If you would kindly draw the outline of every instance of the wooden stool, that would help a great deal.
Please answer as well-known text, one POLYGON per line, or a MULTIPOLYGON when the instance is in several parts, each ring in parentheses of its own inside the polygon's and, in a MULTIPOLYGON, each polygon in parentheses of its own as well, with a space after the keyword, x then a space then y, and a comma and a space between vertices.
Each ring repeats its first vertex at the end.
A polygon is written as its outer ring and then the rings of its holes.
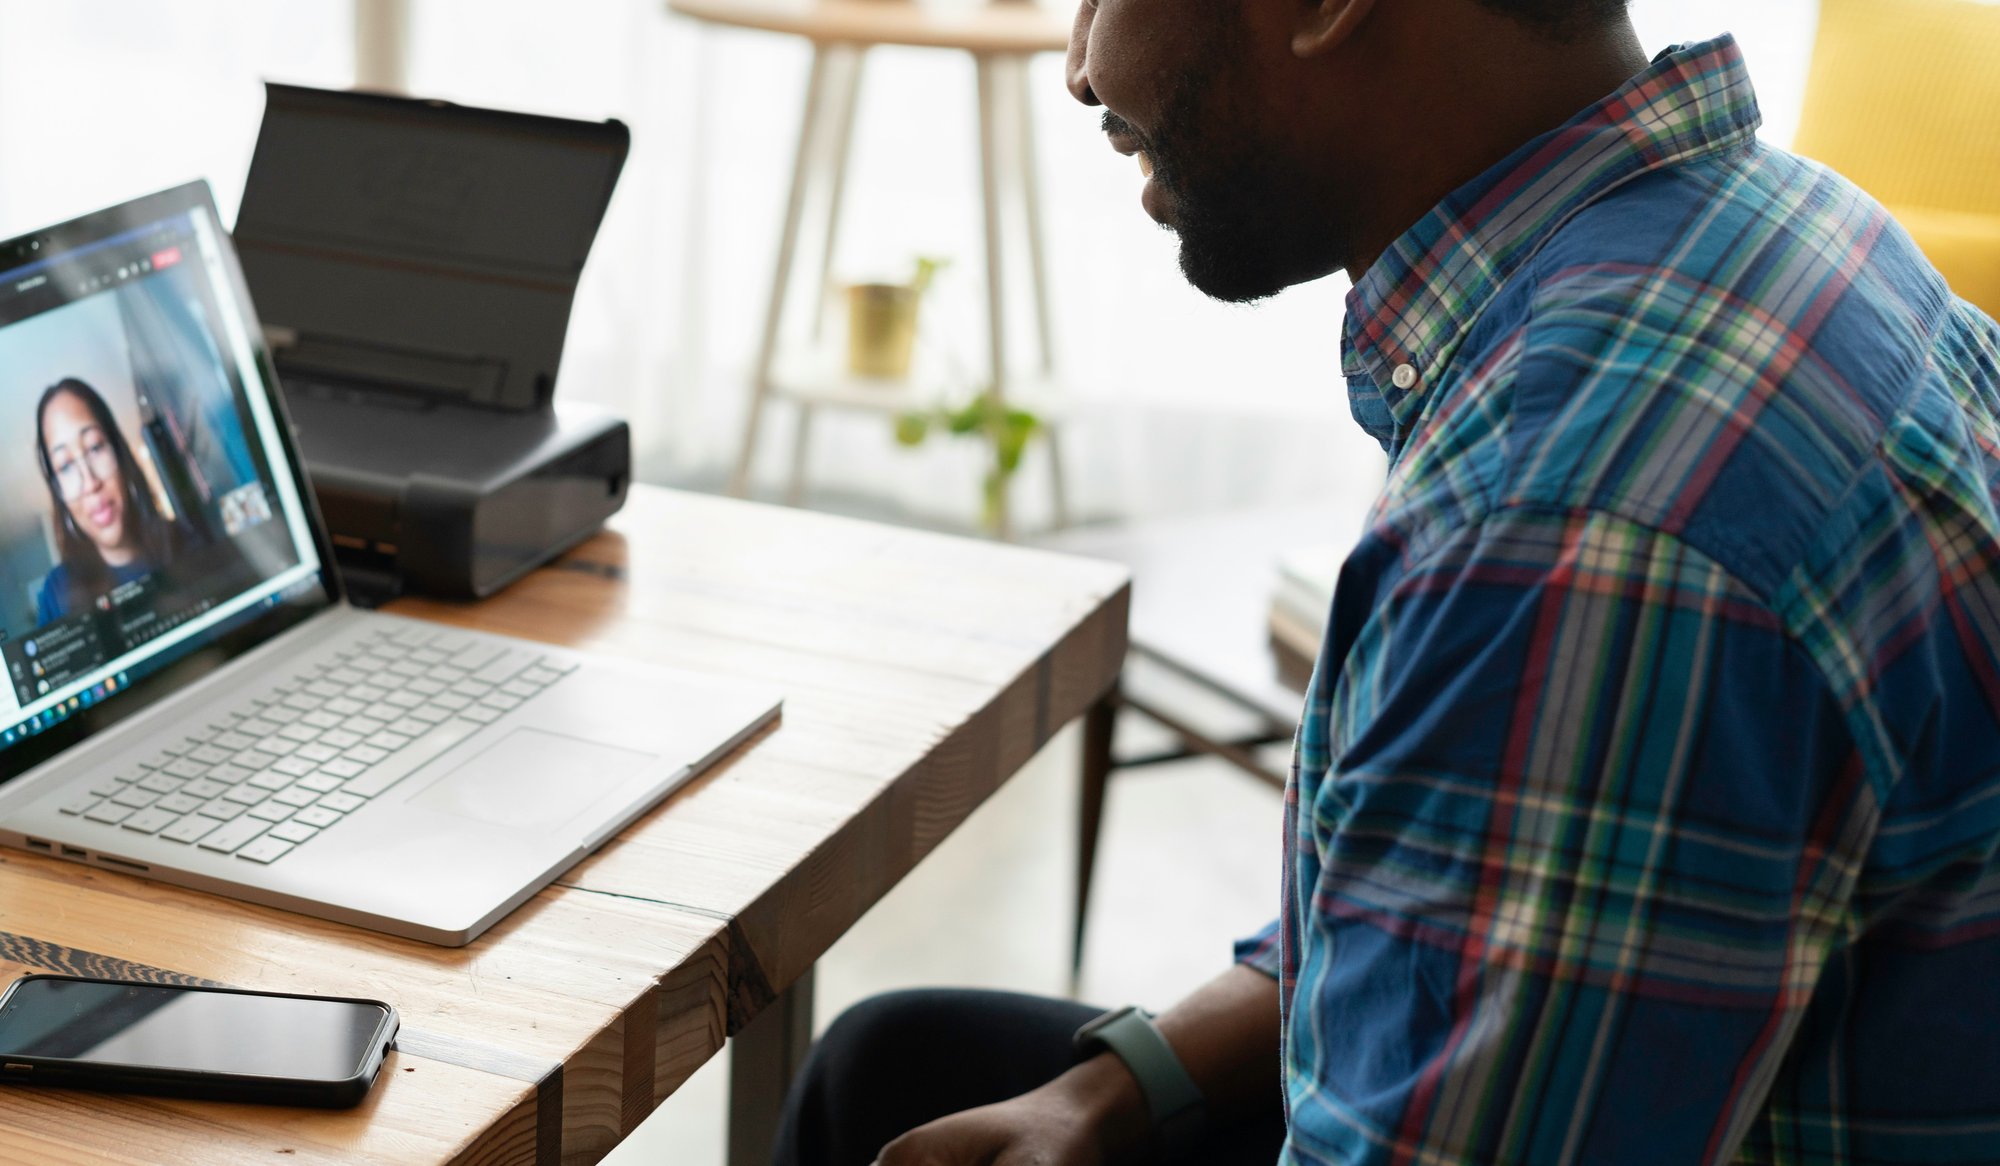
MULTIPOLYGON (((788 358, 783 350, 785 318, 808 204, 823 185, 826 227, 813 308, 813 334, 818 336, 845 187, 856 102, 867 52, 877 44, 948 49, 970 53, 975 60, 979 111, 991 391, 1001 400, 1023 385, 1010 370, 1003 277, 1006 249, 1004 203, 1014 193, 1022 200, 1035 306, 1039 380, 1048 381, 1054 370, 1046 261, 1026 63, 1036 54, 1067 50, 1070 16, 1033 3, 935 5, 907 0, 666 0, 669 11, 709 23, 789 34, 809 39, 814 48, 788 202, 742 443, 730 483, 731 494, 746 495, 766 406, 774 395, 792 401, 798 413, 786 501, 796 504, 802 499, 812 416, 821 406, 895 413, 924 405, 914 392, 788 358)), ((1069 521, 1065 484, 1053 426, 1046 429, 1056 527, 1069 521)), ((1011 530, 1004 496, 999 520, 1003 537, 1011 530)))

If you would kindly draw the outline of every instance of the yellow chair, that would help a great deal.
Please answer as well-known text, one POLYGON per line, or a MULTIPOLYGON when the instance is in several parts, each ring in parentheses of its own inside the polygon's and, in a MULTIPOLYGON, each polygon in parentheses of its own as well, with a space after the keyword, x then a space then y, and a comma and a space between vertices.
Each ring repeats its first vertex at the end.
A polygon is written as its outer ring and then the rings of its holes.
POLYGON ((1886 204, 1948 280, 1957 294, 2000 316, 2000 4, 1978 0, 1822 0, 1820 26, 1795 150, 1837 170, 1886 204))

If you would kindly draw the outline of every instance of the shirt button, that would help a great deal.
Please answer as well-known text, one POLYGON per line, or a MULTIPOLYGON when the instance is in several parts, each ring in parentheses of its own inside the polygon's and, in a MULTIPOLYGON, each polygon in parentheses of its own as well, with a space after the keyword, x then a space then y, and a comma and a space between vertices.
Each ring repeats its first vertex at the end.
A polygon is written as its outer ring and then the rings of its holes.
POLYGON ((1394 369, 1392 376, 1392 382, 1396 388, 1407 391, 1417 384, 1419 377, 1417 369, 1413 365, 1405 363, 1398 366, 1394 369))

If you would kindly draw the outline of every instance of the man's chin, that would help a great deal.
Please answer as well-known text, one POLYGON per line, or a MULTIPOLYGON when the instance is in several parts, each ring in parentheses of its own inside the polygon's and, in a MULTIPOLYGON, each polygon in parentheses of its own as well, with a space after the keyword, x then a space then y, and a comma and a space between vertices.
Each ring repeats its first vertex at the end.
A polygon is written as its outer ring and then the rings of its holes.
POLYGON ((1262 300, 1326 273, 1330 257, 1317 254, 1306 244, 1306 234, 1280 225, 1314 221, 1315 215, 1287 206, 1267 193, 1284 189, 1283 179, 1258 173, 1253 162, 1233 166, 1228 180, 1199 183, 1193 193, 1180 171, 1158 171, 1146 189, 1148 207, 1179 237, 1179 263, 1186 280, 1200 292, 1218 301, 1243 304, 1262 300))
POLYGON ((1209 245, 1191 244, 1183 233, 1179 259, 1183 275, 1194 288, 1210 298, 1226 303, 1249 304, 1274 296, 1289 286, 1289 282, 1278 276, 1267 266, 1248 262, 1242 252, 1233 253, 1209 245))

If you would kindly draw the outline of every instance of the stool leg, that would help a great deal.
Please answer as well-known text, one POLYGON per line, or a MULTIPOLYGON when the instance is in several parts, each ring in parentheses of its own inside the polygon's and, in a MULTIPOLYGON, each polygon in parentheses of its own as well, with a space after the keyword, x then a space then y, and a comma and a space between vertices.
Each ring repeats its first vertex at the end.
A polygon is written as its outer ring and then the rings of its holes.
POLYGON ((795 507, 802 506, 810 447, 810 438, 815 409, 809 402, 799 401, 795 409, 796 416, 793 453, 785 497, 786 504, 795 507))
POLYGON ((407 92, 410 36, 410 0, 357 0, 353 13, 355 48, 355 84, 358 89, 397 93, 407 92))
POLYGON ((810 174, 825 123, 823 112, 828 102, 829 73, 826 48, 816 47, 806 89, 792 180, 752 388, 752 396, 737 462, 729 484, 729 494, 746 497, 764 410, 773 390, 773 374, 782 332, 783 318, 807 197, 810 174))
POLYGON ((1041 363, 1043 376, 1053 376, 1056 365, 1045 241, 1032 91, 1029 81, 1029 59, 1019 58, 1013 62, 1013 82, 1016 92, 1017 146, 1041 363))
POLYGON ((1066 530, 1071 524, 1072 517, 1067 494, 1067 485, 1057 427, 1053 424, 1046 424, 1043 430, 1042 437, 1048 459, 1054 530, 1066 530))
MULTIPOLYGON (((1002 218, 1003 165, 1000 120, 1003 115, 999 78, 1000 62, 990 55, 980 54, 975 57, 978 92, 981 167, 990 358, 991 390, 997 403, 1005 400, 1008 387, 1004 284, 1005 251, 1002 218)), ((1003 490, 998 498, 997 533, 1003 539, 1013 538, 1008 492, 1003 490)))
POLYGON ((867 49, 863 46, 835 48, 838 77, 828 86, 838 92, 831 152, 831 188, 826 220, 825 240, 814 304, 812 335, 816 342, 822 337, 828 292, 846 189, 855 120, 867 49))
MULTIPOLYGON (((1054 378, 1056 363, 1047 261, 1032 91, 1029 81, 1030 58, 1020 57, 1008 61, 1012 118, 1014 123, 1013 143, 1023 206, 1041 373, 1046 380, 1054 378)), ((1056 431, 1051 427, 1044 432, 1049 468, 1053 529, 1064 530, 1072 523, 1066 478, 1056 431)))

